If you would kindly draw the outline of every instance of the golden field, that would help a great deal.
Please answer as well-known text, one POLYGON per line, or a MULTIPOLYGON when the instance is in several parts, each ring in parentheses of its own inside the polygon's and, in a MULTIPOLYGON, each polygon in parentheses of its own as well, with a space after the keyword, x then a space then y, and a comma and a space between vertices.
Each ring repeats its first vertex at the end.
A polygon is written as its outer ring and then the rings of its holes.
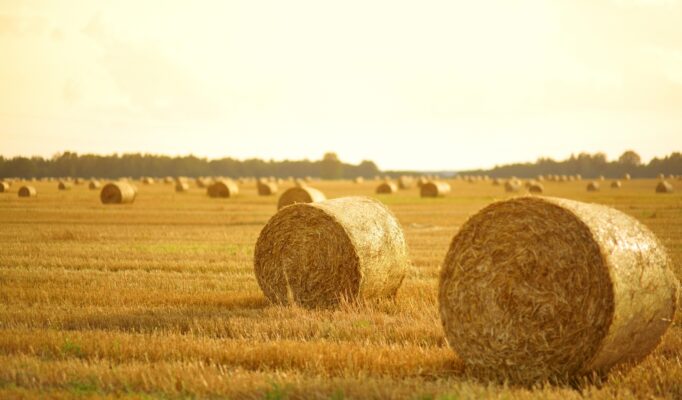
MULTIPOLYGON (((439 270, 452 236, 468 216, 493 201, 512 196, 488 182, 451 181, 452 191, 446 198, 421 199, 417 188, 377 197, 373 192, 377 182, 345 182, 312 182, 330 198, 351 195, 375 196, 389 206, 403 224, 413 266, 395 301, 346 306, 338 310, 312 310, 268 305, 253 275, 253 249, 261 228, 276 211, 277 196, 257 197, 255 184, 241 185, 238 198, 213 199, 194 186, 186 193, 175 193, 173 184, 137 184, 139 192, 133 205, 101 205, 98 190, 88 190, 87 182, 67 191, 57 191, 57 183, 30 183, 38 189, 37 198, 17 198, 18 182, 0 198, 0 398, 112 398, 382 398, 446 399, 491 398, 499 399, 648 398, 682 399, 682 313, 678 312, 672 326, 655 352, 638 365, 618 367, 604 382, 585 382, 571 386, 539 385, 531 389, 480 381, 469 375, 445 341, 436 305, 439 270)), ((599 192, 587 193, 586 182, 543 182, 546 195, 607 204, 636 218, 652 229, 670 252, 678 280, 682 277, 682 181, 671 181, 678 191, 672 194, 655 194, 656 180, 623 181, 622 189, 611 189, 607 180, 599 192)))

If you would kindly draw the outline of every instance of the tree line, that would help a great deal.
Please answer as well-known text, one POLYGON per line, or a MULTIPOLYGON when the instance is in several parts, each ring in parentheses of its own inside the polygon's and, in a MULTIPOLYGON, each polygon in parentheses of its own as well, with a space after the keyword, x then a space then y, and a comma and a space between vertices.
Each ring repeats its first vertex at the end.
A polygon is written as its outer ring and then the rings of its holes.
POLYGON ((381 173, 374 162, 366 160, 356 165, 342 162, 335 153, 326 153, 321 160, 280 161, 255 159, 238 160, 233 158, 209 159, 192 156, 182 156, 174 157, 139 153, 118 155, 79 154, 67 151, 46 159, 42 157, 21 157, 5 158, 0 155, 0 177, 34 178, 53 177, 76 177, 87 178, 92 177, 114 179, 124 177, 155 177, 176 176, 197 177, 202 176, 247 177, 290 177, 301 178, 309 176, 325 179, 350 179, 360 176, 368 179, 381 173))
POLYGON ((616 160, 609 161, 604 153, 591 154, 583 153, 572 155, 568 159, 561 161, 556 161, 550 158, 540 158, 534 163, 519 163, 497 166, 489 170, 473 170, 459 172, 464 175, 488 175, 492 177, 503 178, 514 176, 521 178, 533 178, 539 175, 574 175, 579 174, 584 178, 595 178, 602 176, 615 179, 623 177, 626 173, 635 178, 656 178, 659 174, 670 175, 682 175, 682 153, 674 152, 662 158, 654 158, 647 164, 642 163, 641 158, 635 151, 627 150, 616 160))

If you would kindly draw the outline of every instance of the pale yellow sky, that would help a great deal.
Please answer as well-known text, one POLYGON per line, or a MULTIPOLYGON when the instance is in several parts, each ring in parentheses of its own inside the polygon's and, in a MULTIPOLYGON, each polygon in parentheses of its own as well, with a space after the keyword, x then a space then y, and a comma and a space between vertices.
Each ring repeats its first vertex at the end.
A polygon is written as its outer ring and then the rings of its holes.
POLYGON ((0 0, 0 155, 49 155, 62 150, 103 153, 140 152, 285 159, 318 158, 327 150, 335 151, 346 161, 374 160, 381 168, 452 169, 483 167, 546 156, 561 158, 582 151, 604 151, 612 159, 631 147, 646 159, 682 150, 682 0, 616 0, 342 1, 131 1, 0 0))

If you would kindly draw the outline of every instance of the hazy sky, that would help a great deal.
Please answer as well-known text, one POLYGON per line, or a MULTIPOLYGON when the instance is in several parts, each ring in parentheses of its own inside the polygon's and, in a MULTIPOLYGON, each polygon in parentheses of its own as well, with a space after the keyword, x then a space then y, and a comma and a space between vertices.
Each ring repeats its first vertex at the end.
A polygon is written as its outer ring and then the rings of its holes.
POLYGON ((335 151, 346 161, 374 160, 382 168, 451 169, 492 166, 499 163, 533 160, 540 156, 563 158, 577 151, 604 151, 612 159, 631 147, 646 159, 682 150, 682 0, 622 0, 332 1, 216 1, 0 0, 0 155, 50 155, 63 150, 104 153, 140 152, 285 159, 318 158, 327 150, 335 151))

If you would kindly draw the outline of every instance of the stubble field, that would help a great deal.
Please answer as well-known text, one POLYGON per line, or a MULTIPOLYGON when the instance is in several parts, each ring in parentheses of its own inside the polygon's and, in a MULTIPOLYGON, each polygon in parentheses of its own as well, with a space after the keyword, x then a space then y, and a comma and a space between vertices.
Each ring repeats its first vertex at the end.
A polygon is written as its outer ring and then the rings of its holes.
MULTIPOLYGON (((38 198, 18 199, 18 183, 0 197, 0 398, 64 397, 197 398, 498 398, 503 399, 642 398, 682 398, 682 312, 677 313, 673 325, 656 351, 638 366, 617 368, 605 382, 565 386, 516 387, 478 381, 467 373, 445 340, 437 310, 438 273, 452 236, 469 215, 495 200, 509 197, 501 186, 452 180, 452 192, 443 199, 420 199, 417 188, 390 195, 374 196, 375 182, 313 182, 328 198, 361 194, 380 198, 396 215, 403 226, 413 265, 395 301, 345 306, 338 310, 309 310, 269 305, 259 289, 253 271, 253 249, 260 230, 276 210, 277 196, 258 197, 254 184, 242 185, 237 199, 212 199, 196 186, 187 193, 175 193, 171 184, 138 184, 138 197, 132 205, 108 206, 100 204, 97 192, 78 184, 69 191, 57 191, 57 183, 36 183, 38 198)), ((545 183, 545 194, 610 205, 642 221, 657 235, 672 256, 676 276, 682 279, 682 181, 673 181, 678 193, 655 194, 655 180, 632 180, 616 191, 605 183, 599 193, 587 193, 584 182, 545 183)))

